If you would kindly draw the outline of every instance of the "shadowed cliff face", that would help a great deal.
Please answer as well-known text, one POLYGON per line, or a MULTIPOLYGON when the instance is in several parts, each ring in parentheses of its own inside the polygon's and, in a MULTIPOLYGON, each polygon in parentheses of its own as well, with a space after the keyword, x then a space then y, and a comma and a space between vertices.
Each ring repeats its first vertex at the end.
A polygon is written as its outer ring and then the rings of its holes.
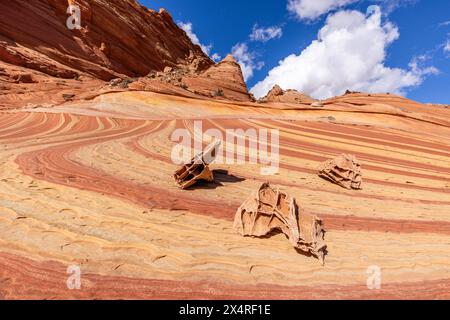
POLYGON ((39 0, 29 1, 12 0, 0 2, 0 60, 10 64, 40 71, 49 75, 64 78, 75 78, 82 72, 103 80, 108 80, 121 76, 143 76, 152 71, 161 71, 167 66, 175 67, 179 65, 187 66, 195 71, 202 71, 214 64, 204 53, 199 46, 193 44, 185 33, 174 22, 171 16, 163 9, 159 13, 141 6, 135 0, 39 0), (77 4, 81 10, 81 29, 69 30, 65 23, 69 17, 67 10, 70 4, 77 4))

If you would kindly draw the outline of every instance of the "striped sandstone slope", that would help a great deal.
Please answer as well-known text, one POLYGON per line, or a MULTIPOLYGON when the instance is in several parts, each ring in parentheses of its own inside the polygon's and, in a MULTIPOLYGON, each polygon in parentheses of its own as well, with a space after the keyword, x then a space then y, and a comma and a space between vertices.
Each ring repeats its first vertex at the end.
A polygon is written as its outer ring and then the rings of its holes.
POLYGON ((131 82, 152 72, 162 72, 167 68, 185 68, 189 73, 196 74, 202 72, 215 64, 202 50, 200 46, 193 44, 187 34, 177 26, 168 12, 162 9, 158 12, 143 7, 135 0, 10 0, 0 2, 0 110, 22 107, 28 105, 46 106, 61 103, 69 98, 79 100, 98 93, 105 86, 106 82, 116 78, 131 82), (78 5, 81 12, 80 29, 69 29, 66 24, 69 17, 67 13, 69 5, 78 5))
POLYGON ((413 298, 436 299, 450 298, 450 127, 448 109, 423 105, 392 95, 361 95, 339 97, 324 101, 324 108, 311 108, 305 105, 239 103, 201 100, 144 92, 107 93, 85 102, 70 102, 55 107, 2 111, 0 118, 0 298, 60 299, 65 298, 221 298, 352 299, 393 298, 404 299, 413 298), (298 200, 304 210, 324 220, 328 250, 325 266, 288 246, 284 234, 265 239, 243 238, 233 230, 234 214, 244 199, 268 179, 260 176, 260 166, 212 165, 219 183, 182 192, 173 181, 172 174, 178 168, 170 159, 173 144, 169 137, 176 128, 192 129, 196 119, 203 119, 203 129, 252 128, 278 128, 280 132, 280 173, 269 179, 298 200), (341 188, 317 177, 317 167, 324 161, 342 153, 354 154, 363 166, 364 190, 354 191, 341 188), (82 290, 71 291, 66 288, 67 265, 80 265, 82 272, 82 290), (376 265, 382 269, 382 289, 367 290, 367 268, 376 265))

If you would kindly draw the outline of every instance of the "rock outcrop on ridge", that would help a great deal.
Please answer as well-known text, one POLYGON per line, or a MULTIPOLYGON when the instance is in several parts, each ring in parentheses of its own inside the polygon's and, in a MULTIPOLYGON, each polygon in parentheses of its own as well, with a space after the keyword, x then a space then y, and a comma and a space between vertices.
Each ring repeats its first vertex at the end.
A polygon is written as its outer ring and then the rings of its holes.
POLYGON ((291 103, 295 104, 299 103, 304 104, 310 104, 314 102, 314 99, 307 95, 292 89, 284 91, 279 85, 275 85, 269 92, 266 96, 261 99, 260 98, 260 102, 265 103, 274 102, 287 103, 291 103))
POLYGON ((140 79, 136 87, 142 90, 153 91, 173 94, 176 87, 186 90, 180 95, 189 96, 200 96, 208 98, 244 102, 249 102, 254 101, 253 97, 248 91, 240 66, 232 55, 229 55, 220 62, 211 66, 207 69, 201 72, 193 72, 189 67, 183 66, 176 68, 166 67, 164 72, 152 72, 144 79, 140 79), (171 86, 167 88, 167 83, 171 86))

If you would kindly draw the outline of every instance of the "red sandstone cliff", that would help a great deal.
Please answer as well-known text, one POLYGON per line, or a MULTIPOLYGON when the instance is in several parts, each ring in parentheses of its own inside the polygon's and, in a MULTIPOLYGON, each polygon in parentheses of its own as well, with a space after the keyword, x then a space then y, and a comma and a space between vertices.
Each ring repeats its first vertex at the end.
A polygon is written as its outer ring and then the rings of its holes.
POLYGON ((214 64, 204 53, 199 46, 192 43, 184 31, 179 28, 167 11, 161 9, 159 13, 141 6, 134 0, 37 0, 31 1, 12 0, 0 2, 0 60, 7 63, 40 71, 46 74, 63 78, 75 78, 84 73, 106 81, 119 76, 143 76, 152 71, 161 71, 167 66, 175 67, 179 65, 188 66, 196 71, 202 71, 214 64), (69 15, 66 11, 70 4, 77 4, 81 9, 81 29, 68 30, 66 24, 69 15))
POLYGON ((264 98, 260 99, 260 102, 265 103, 274 102, 287 103, 291 103, 298 104, 296 103, 307 104, 312 104, 315 100, 307 95, 299 92, 296 90, 288 90, 284 91, 279 85, 275 85, 268 93, 264 98))
POLYGON ((205 71, 198 75, 192 75, 185 78, 184 80, 189 88, 203 95, 210 95, 215 98, 225 97, 223 98, 239 101, 251 101, 252 98, 248 91, 246 84, 244 80, 241 68, 232 55, 228 55, 227 57, 216 65, 212 66, 205 71))
POLYGON ((50 106, 67 101, 67 97, 78 99, 84 99, 109 90, 146 90, 178 95, 240 101, 253 101, 252 96, 248 92, 240 67, 233 57, 229 56, 216 65, 201 49, 199 45, 194 45, 188 36, 173 20, 169 13, 163 9, 158 12, 145 8, 133 0, 36 0, 29 2, 18 0, 0 2, 0 109, 7 109, 29 105, 43 104, 50 106), (70 16, 67 12, 69 5, 79 5, 81 13, 81 29, 70 30, 67 25, 67 21, 70 16), (116 85, 108 86, 103 82, 110 80, 116 85))

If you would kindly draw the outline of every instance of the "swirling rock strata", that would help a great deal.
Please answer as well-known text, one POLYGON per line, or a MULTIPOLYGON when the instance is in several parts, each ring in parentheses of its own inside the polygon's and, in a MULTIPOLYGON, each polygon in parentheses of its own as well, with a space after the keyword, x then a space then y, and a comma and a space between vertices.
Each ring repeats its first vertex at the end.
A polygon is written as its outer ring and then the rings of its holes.
POLYGON ((74 78, 84 73, 106 81, 119 76, 144 76, 153 71, 163 71, 166 66, 188 66, 196 71, 202 71, 214 64, 204 53, 199 46, 193 44, 185 32, 178 27, 168 12, 164 10, 156 12, 140 5, 134 0, 78 0, 74 1, 40 0, 29 2, 17 0, 0 2, 0 11, 2 15, 0 22, 0 60, 15 65, 39 71, 49 75, 64 78, 74 78), (70 30, 66 24, 69 15, 67 11, 69 5, 78 5, 81 10, 81 29, 70 30))

